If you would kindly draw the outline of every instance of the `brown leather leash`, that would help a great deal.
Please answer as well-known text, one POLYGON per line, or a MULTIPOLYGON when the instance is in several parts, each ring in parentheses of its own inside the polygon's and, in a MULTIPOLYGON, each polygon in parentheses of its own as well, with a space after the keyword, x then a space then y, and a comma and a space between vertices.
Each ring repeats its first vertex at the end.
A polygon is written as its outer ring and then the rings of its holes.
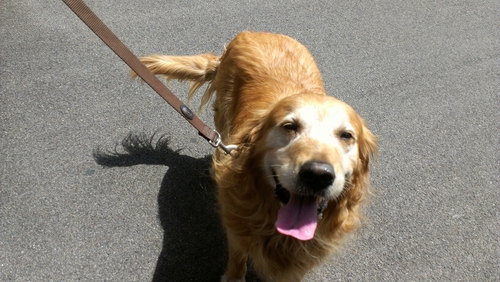
POLYGON ((189 122, 192 126, 198 130, 200 136, 206 139, 212 146, 221 148, 225 153, 229 154, 236 149, 236 145, 223 145, 220 134, 208 126, 202 121, 184 104, 139 60, 123 43, 97 16, 82 0, 62 0, 98 37, 99 37, 99 38, 123 60, 126 64, 168 103, 189 122))

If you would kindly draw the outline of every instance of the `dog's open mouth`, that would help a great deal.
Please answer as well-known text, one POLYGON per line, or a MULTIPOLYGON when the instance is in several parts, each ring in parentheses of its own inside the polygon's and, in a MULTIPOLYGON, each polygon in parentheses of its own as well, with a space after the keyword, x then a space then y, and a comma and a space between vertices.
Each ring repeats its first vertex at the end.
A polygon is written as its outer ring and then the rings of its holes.
POLYGON ((273 170, 273 174, 276 184, 275 192, 278 199, 283 205, 278 213, 278 218, 275 224, 277 229, 281 234, 288 235, 300 240, 309 240, 313 238, 318 223, 318 219, 321 219, 322 213, 326 207, 328 202, 322 197, 311 195, 303 195, 291 193, 281 185, 275 172, 273 170))

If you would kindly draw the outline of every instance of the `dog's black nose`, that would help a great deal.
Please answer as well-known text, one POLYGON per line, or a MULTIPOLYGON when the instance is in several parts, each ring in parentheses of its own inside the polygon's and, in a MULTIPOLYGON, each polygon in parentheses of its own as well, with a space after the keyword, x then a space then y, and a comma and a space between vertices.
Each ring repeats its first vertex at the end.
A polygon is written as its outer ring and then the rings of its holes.
POLYGON ((327 188, 333 184, 335 177, 334 168, 329 164, 324 162, 316 161, 310 161, 302 165, 299 172, 299 178, 308 188, 313 190, 314 192, 318 192, 327 188))

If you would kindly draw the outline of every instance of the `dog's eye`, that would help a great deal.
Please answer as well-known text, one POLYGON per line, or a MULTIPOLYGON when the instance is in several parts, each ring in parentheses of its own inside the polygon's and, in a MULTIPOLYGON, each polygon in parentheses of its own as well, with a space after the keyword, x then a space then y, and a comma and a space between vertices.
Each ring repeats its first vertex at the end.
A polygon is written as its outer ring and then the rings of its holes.
POLYGON ((296 131, 298 130, 298 126, 297 124, 292 122, 289 122, 282 125, 282 127, 287 131, 296 131))
POLYGON ((355 137, 351 134, 353 133, 347 132, 343 132, 340 134, 340 138, 346 140, 351 140, 355 137))

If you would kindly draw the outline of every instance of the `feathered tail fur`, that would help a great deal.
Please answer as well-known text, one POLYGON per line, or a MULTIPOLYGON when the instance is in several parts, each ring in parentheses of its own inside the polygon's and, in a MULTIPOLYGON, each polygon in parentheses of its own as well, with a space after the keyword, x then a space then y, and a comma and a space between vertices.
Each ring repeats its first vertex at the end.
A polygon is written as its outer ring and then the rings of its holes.
MULTIPOLYGON (((210 53, 191 56, 177 56, 155 55, 147 56, 139 58, 142 63, 153 73, 160 76, 165 77, 167 81, 174 79, 181 81, 189 80, 188 81, 190 85, 188 93, 188 98, 190 101, 194 94, 201 86, 207 82, 211 82, 215 77, 219 63, 220 56, 216 56, 210 53)), ((213 89, 207 87, 207 90, 203 96, 200 107, 200 111, 204 105, 208 103, 214 91, 213 89)), ((131 71, 131 77, 136 79, 137 75, 136 72, 131 71)))

